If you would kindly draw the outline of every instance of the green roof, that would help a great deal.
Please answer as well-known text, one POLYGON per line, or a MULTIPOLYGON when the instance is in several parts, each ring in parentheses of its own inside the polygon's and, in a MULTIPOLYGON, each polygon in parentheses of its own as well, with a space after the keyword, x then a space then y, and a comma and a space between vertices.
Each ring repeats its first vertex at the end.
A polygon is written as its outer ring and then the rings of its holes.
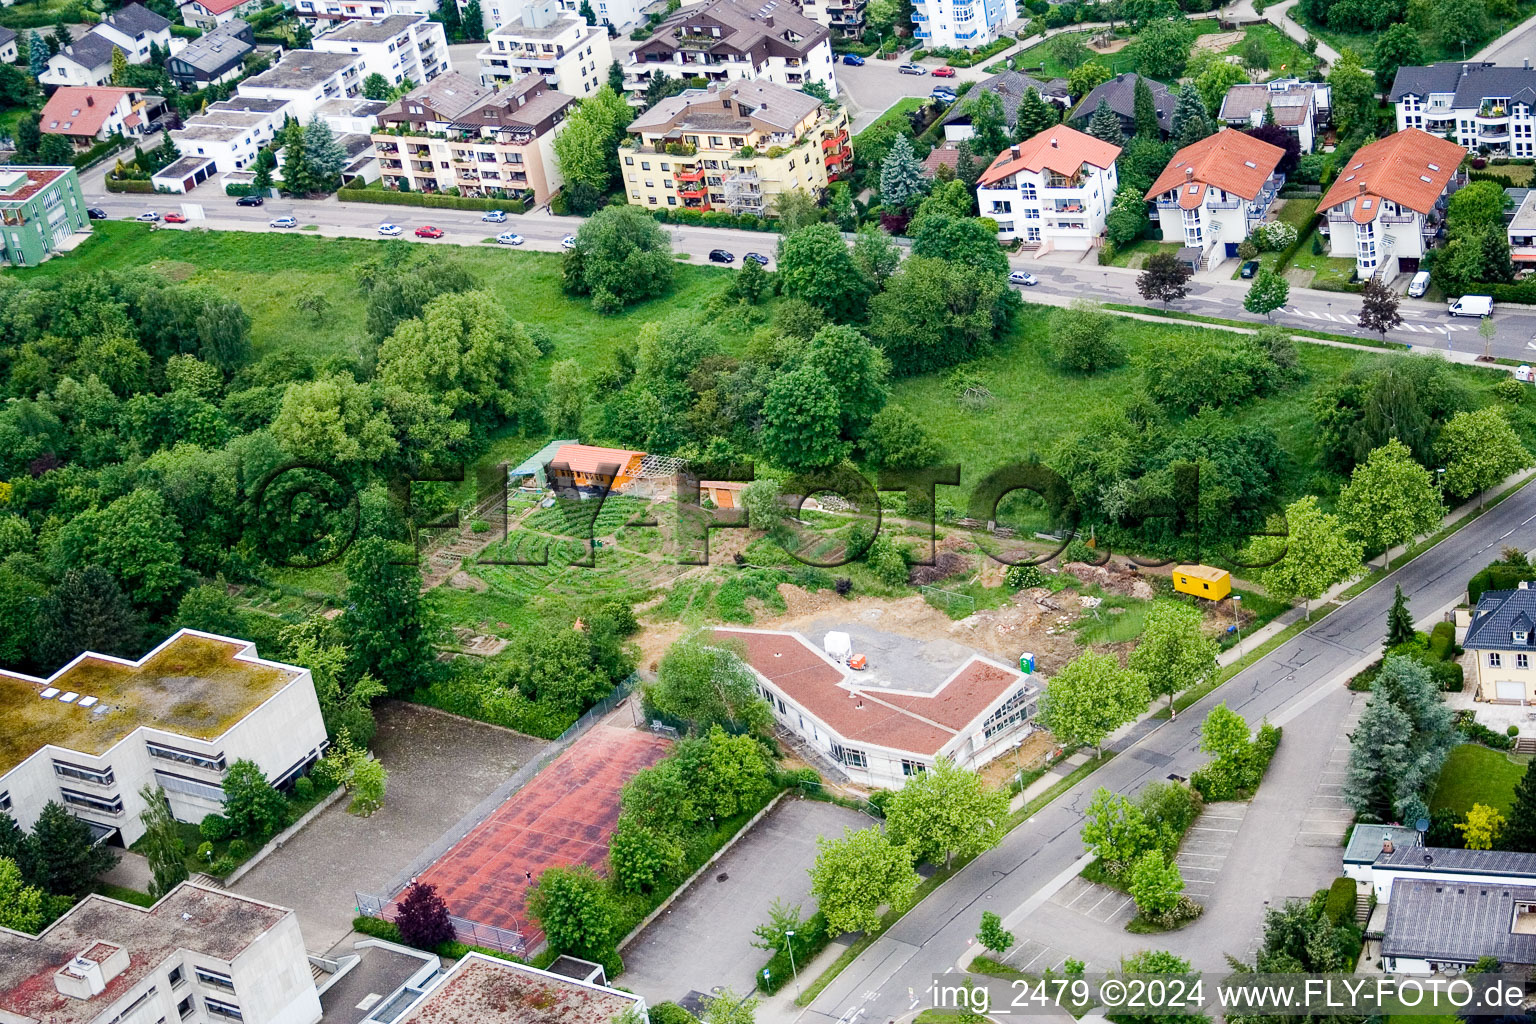
POLYGON ((44 746, 51 745, 98 756, 140 726, 210 741, 219 736, 298 676, 302 669, 254 660, 254 649, 249 642, 182 632, 136 663, 88 653, 46 680, 0 671, 0 773, 11 770, 44 746), (49 700, 40 696, 51 687, 59 690, 49 700), (66 704, 58 698, 77 693, 79 698, 66 704), (252 656, 237 660, 236 655, 248 649, 252 656))

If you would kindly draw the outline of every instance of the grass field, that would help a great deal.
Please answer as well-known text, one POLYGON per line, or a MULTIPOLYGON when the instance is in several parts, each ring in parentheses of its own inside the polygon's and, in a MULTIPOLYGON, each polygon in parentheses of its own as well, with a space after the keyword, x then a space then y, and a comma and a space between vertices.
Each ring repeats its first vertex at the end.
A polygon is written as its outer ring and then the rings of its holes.
POLYGON ((1111 259, 1111 265, 1122 267, 1141 267, 1149 256, 1161 252, 1176 253, 1181 246, 1175 242, 1161 242, 1150 239, 1140 239, 1123 247, 1117 247, 1111 259))
MULTIPOLYGON (((899 127, 907 124, 907 114, 924 106, 929 100, 925 97, 916 97, 909 96, 901 98, 866 127, 863 131, 868 131, 878 125, 886 123, 894 123, 899 127)), ((856 152, 862 132, 854 136, 852 142, 856 152)))
MULTIPOLYGON (((1036 77, 1051 78, 1065 77, 1071 69, 1052 55, 1050 44, 1055 36, 1015 54, 1011 58, 1014 68, 1021 71, 1039 67, 1040 72, 1028 71, 1036 77)), ((1095 53, 1091 59, 1103 65, 1113 72, 1120 73, 1136 70, 1127 48, 1122 48, 1110 53, 1095 53)), ((1215 18, 1203 18, 1191 21, 1197 36, 1220 32, 1220 26, 1215 18)), ((1099 31, 1063 34, 1075 35, 1091 48, 1091 40, 1099 31)), ((1278 48, 1272 46, 1271 54, 1277 54, 1278 48)))
POLYGON ((1306 81, 1315 73, 1321 63, 1317 58, 1272 25, 1264 24, 1247 28, 1241 41, 1222 51, 1224 55, 1240 55, 1251 40, 1257 38, 1263 42, 1270 55, 1269 67, 1259 80, 1296 77, 1306 81))
POLYGON ((1468 742, 1453 749, 1441 771, 1430 804, 1432 810, 1448 809, 1462 815, 1477 803, 1492 806, 1507 814, 1513 803, 1515 789, 1526 769, 1525 764, 1513 762, 1504 752, 1468 742))

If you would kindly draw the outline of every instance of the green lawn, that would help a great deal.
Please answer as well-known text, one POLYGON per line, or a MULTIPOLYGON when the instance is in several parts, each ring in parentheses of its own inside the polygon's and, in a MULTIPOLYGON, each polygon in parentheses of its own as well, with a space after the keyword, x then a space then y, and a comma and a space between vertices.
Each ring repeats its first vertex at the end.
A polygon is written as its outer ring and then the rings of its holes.
POLYGON ((1181 246, 1177 243, 1169 242, 1161 242, 1149 239, 1140 239, 1124 247, 1117 247, 1111 259, 1111 265, 1122 267, 1141 267, 1147 258, 1159 252, 1176 253, 1181 246))
MULTIPOLYGON (((929 100, 925 97, 906 96, 901 98, 863 130, 868 131, 877 125, 888 123, 894 123, 899 127, 907 124, 907 114, 924 106, 929 100)), ((854 136, 852 142, 856 153, 863 131, 854 136)))
MULTIPOLYGON (((1048 79, 1066 76, 1070 68, 1055 58, 1051 53, 1050 44, 1055 36, 1011 56, 1013 67, 1037 77, 1048 79)), ((1091 59, 1118 73, 1134 71, 1135 67, 1129 52, 1129 47, 1125 47, 1110 53, 1095 53, 1091 59)), ((1202 18, 1190 21, 1197 36, 1220 32, 1219 20, 1212 18, 1202 18)), ((1097 30, 1091 32, 1071 33, 1091 47, 1091 39, 1101 33, 1097 30)))
POLYGON ((49 34, 47 28, 53 26, 61 16, 69 13, 79 6, 78 0, 24 0, 13 5, 0 8, 0 26, 21 30, 31 28, 42 28, 45 36, 49 34))
POLYGON ((1320 63, 1317 58, 1272 25, 1264 24, 1246 28, 1243 40, 1223 51, 1223 55, 1241 55, 1248 42, 1255 38, 1262 40, 1270 55, 1269 67, 1263 79, 1298 77, 1305 81, 1315 73, 1320 63))
MULTIPOLYGON (((1319 199, 1293 199, 1277 200, 1278 208, 1275 215, 1277 221, 1288 224, 1295 228, 1300 235, 1305 235, 1314 221, 1319 199)), ((1263 268, 1274 269, 1281 254, 1277 252, 1264 252, 1259 255, 1258 260, 1263 268)), ((1304 242, 1297 257, 1293 258, 1292 266, 1296 266, 1296 260, 1303 254, 1310 255, 1310 242, 1304 242)), ((1233 272, 1233 279, 1239 279, 1241 264, 1233 272)))
POLYGON ((1441 771, 1430 804, 1432 810, 1449 809, 1461 815, 1477 803, 1492 806, 1507 814, 1513 803, 1515 789, 1526 769, 1525 764, 1514 762, 1503 752, 1468 742, 1453 749, 1441 771))

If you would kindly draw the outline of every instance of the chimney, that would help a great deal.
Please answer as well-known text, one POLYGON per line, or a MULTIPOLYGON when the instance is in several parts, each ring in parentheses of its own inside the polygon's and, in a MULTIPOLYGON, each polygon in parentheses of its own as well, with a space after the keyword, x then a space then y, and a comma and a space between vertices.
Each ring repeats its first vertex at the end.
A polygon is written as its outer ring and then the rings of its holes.
POLYGON ((1363 180, 1358 183, 1358 192, 1363 195, 1367 190, 1367 183, 1363 180))
POLYGON ((1390 854, 1394 852, 1394 845, 1390 836, 1391 835, 1384 835, 1383 837, 1382 854, 1390 854))
POLYGON ((1525 590, 1529 589, 1529 583, 1526 581, 1520 581, 1517 585, 1519 590, 1525 590))
POLYGON ((1021 155, 1019 146, 1015 145, 1011 147, 1011 155, 1013 159, 1018 159, 1021 155))
POLYGON ((89 94, 88 93, 86 101, 88 107, 94 107, 94 96, 89 94))
POLYGON ((1185 173, 1186 181, 1192 180, 1193 176, 1193 166, 1186 166, 1185 173))
POLYGON ((1524 58, 1523 62, 1523 66, 1525 70, 1529 70, 1531 66, 1530 62, 1530 58, 1524 58))
POLYGON ((1050 144, 1051 148, 1059 148, 1058 140, 1055 136, 1050 139, 1050 144))
POLYGON ((764 18, 765 25, 770 28, 774 27, 774 16, 771 14, 767 14, 764 18))

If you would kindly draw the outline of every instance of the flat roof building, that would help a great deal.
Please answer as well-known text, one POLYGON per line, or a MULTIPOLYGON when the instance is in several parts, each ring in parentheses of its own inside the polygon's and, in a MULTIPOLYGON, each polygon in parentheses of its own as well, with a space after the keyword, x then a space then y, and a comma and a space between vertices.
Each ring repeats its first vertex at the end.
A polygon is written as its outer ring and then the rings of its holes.
POLYGON ((403 1011, 393 1010, 399 1004, 393 999, 379 1002, 391 1004, 394 1024, 611 1024, 627 1011, 634 1010, 638 1024, 650 1024, 643 997, 607 986, 601 966, 563 956, 549 971, 471 951, 422 992, 403 1011), (584 964, 585 970, 569 969, 584 964))
POLYGON ((52 254, 70 246, 75 235, 88 229, 88 216, 75 167, 0 165, 0 256, 11 266, 35 266, 52 254))

